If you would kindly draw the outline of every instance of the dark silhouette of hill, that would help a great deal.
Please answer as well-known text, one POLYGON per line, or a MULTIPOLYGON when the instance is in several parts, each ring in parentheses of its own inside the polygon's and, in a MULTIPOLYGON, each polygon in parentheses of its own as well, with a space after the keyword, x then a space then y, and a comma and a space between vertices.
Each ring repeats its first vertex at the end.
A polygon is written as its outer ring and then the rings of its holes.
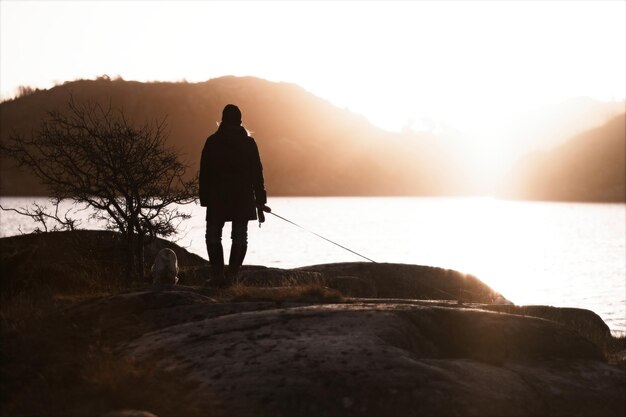
POLYGON ((626 202, 626 113, 612 119, 603 125, 575 136, 568 141, 548 151, 531 153, 520 159, 504 182, 501 188, 501 195, 505 197, 538 200, 573 201, 626 202))
MULTIPOLYGON (((460 160, 434 136, 392 133, 376 128, 363 117, 339 108, 293 84, 271 82, 257 78, 228 76, 199 83, 171 82, 144 83, 104 78, 69 82, 44 91, 38 90, 0 105, 0 138, 4 141, 13 132, 28 133, 38 126, 47 111, 64 108, 71 96, 78 102, 86 100, 96 101, 123 110, 128 119, 139 123, 167 117, 170 134, 168 140, 191 165, 190 176, 197 172, 201 150, 208 135, 215 130, 225 104, 236 103, 242 111, 245 124, 257 141, 263 161, 267 188, 270 195, 436 195, 461 193, 464 189, 464 174, 460 160)), ((7 160, 2 160, 1 195, 41 195, 45 192, 29 174, 13 170, 7 160)))

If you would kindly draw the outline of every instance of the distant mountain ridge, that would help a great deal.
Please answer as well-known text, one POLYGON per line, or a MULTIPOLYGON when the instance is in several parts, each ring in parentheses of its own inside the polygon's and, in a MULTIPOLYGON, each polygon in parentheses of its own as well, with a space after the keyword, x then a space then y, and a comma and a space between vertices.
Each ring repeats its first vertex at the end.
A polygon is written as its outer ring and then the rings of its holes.
MULTIPOLYGON (((458 143, 433 134, 412 132, 394 133, 379 129, 363 117, 338 107, 294 84, 270 82, 259 78, 226 76, 197 83, 175 82, 152 82, 146 83, 101 77, 96 80, 83 80, 68 82, 50 89, 31 91, 19 98, 0 103, 0 140, 5 142, 12 132, 28 134, 40 124, 50 110, 63 109, 71 96, 76 102, 94 101, 123 110, 128 119, 140 123, 167 118, 169 129, 168 144, 178 150, 182 158, 190 164, 189 177, 197 173, 201 150, 207 137, 216 130, 224 106, 229 103, 237 104, 242 109, 244 125, 256 140, 262 157, 267 190, 270 196, 324 196, 340 195, 353 196, 416 195, 420 196, 475 195, 483 192, 458 143)), ((7 159, 0 158, 0 195, 45 195, 45 191, 33 176, 13 168, 7 159)), ((543 193, 521 198, 559 199, 563 196, 552 189, 543 193)), ((571 192, 572 199, 596 198, 590 194, 571 192)), ((620 174, 616 168, 602 180, 612 184, 615 180, 607 176, 620 174)), ((602 201, 613 198, 604 192, 599 192, 597 197, 602 201)), ((506 191, 507 196, 527 195, 506 191)), ((607 185, 599 182, 597 189, 606 189, 607 185)), ((521 164, 515 170, 528 170, 521 164)))
MULTIPOLYGON (((458 170, 446 168, 460 166, 451 160, 433 137, 427 135, 407 137, 376 128, 363 117, 339 108, 293 84, 271 82, 256 78, 227 76, 198 83, 140 82, 104 79, 75 81, 0 104, 0 139, 5 141, 12 131, 27 133, 37 126, 49 110, 64 108, 71 95, 76 102, 91 100, 122 109, 131 121, 143 122, 168 117, 169 141, 191 165, 190 174, 197 173, 201 150, 207 137, 216 130, 224 104, 235 103, 242 109, 244 123, 258 143, 264 167, 267 188, 270 195, 428 195, 453 194, 462 191, 457 178, 462 178, 458 170)), ((32 177, 7 168, 11 165, 4 161, 0 189, 3 195, 28 195, 45 193, 32 177)))
POLYGON ((607 202, 626 202, 626 113, 610 120, 600 127, 588 130, 575 136, 566 142, 548 151, 531 153, 520 159, 504 182, 501 188, 501 195, 505 197, 536 200, 607 202))

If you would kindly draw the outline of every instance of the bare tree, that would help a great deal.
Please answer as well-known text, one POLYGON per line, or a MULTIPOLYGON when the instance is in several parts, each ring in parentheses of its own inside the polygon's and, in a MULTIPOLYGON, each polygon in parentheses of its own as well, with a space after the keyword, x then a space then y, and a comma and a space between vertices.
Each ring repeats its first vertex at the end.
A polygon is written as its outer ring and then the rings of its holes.
MULTIPOLYGON (((73 212, 75 213, 72 208, 68 209, 62 214, 59 213, 60 207, 60 201, 53 199, 49 199, 55 211, 50 211, 49 207, 34 201, 31 206, 19 209, 13 208, 6 208, 0 205, 0 209, 4 211, 12 211, 21 215, 29 217, 37 224, 42 227, 37 226, 32 233, 39 233, 51 231, 59 231, 66 230, 70 231, 77 230, 81 222, 78 219, 71 217, 73 212), (49 222, 53 223, 49 227, 49 222)), ((22 232, 20 227, 20 232, 22 232)))
POLYGON ((55 219, 66 229, 73 229, 77 223, 66 214, 59 217, 59 203, 70 199, 74 204, 93 208, 91 218, 104 221, 107 229, 120 232, 128 244, 127 279, 143 277, 144 244, 158 236, 167 237, 174 234, 179 223, 191 216, 177 209, 176 204, 189 204, 197 198, 197 175, 190 180, 183 178, 188 165, 179 160, 177 153, 166 147, 165 120, 144 124, 137 127, 128 122, 123 112, 94 103, 78 104, 71 98, 66 111, 51 111, 36 132, 28 136, 13 134, 7 144, 0 144, 1 151, 17 162, 18 166, 25 167, 35 173, 47 189, 54 207, 54 212, 48 213, 40 206, 30 210, 14 210, 38 220, 55 219))

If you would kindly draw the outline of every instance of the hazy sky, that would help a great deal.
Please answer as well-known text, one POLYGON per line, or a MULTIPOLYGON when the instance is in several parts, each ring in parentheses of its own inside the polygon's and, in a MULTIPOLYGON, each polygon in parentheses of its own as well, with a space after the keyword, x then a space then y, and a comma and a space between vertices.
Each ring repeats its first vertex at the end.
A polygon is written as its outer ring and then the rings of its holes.
POLYGON ((317 95, 362 114, 381 127, 398 130, 410 123, 419 128, 424 119, 443 121, 462 129, 470 129, 513 112, 581 96, 605 100, 624 99, 626 92, 626 1, 555 1, 491 1, 315 2, 115 1, 0 1, 0 93, 4 99, 12 96, 20 84, 47 88, 58 82, 107 74, 133 80, 174 80, 202 81, 224 75, 252 75, 271 80, 297 83, 317 95))

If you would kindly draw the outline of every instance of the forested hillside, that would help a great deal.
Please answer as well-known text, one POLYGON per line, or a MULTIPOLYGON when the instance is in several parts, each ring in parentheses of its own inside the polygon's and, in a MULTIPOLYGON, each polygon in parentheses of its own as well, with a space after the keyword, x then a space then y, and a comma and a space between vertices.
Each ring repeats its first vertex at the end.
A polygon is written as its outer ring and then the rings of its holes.
MULTIPOLYGON (((197 173, 201 150, 207 137, 216 130, 224 106, 229 103, 237 104, 242 110, 244 124, 258 143, 263 163, 267 189, 270 196, 375 195, 411 195, 426 196, 479 194, 484 191, 458 143, 440 135, 413 132, 393 133, 377 128, 362 116, 340 108, 294 84, 272 82, 252 77, 227 76, 198 83, 176 82, 158 82, 146 83, 101 77, 96 80, 82 80, 64 83, 48 90, 24 90, 20 97, 0 104, 0 140, 5 141, 13 134, 32 134, 50 111, 64 109, 71 97, 76 102, 96 102, 123 111, 128 120, 138 124, 165 119, 168 124, 168 141, 190 165, 189 177, 197 173)), ((624 201, 625 185, 624 158, 625 129, 623 115, 602 126, 583 133, 549 151, 533 153, 521 159, 501 181, 500 196, 525 199, 586 201, 624 201)), ((29 173, 14 169, 9 161, 1 158, 0 195, 45 195, 45 191, 29 173)), ((540 138, 532 137, 527 140, 541 143, 540 138)), ((545 138, 548 144, 555 138, 545 138)))
MULTIPOLYGON (((104 78, 69 82, 44 91, 36 91, 0 105, 0 139, 5 140, 14 132, 28 134, 35 129, 50 110, 63 108, 72 96, 76 102, 95 101, 122 110, 129 120, 139 123, 167 118, 169 129, 169 141, 191 165, 189 175, 197 172, 201 150, 208 135, 215 130, 225 104, 234 103, 242 109, 244 126, 251 131, 259 146, 264 166, 267 189, 271 195, 429 195, 454 194, 463 191, 462 166, 434 136, 390 133, 377 128, 362 117, 337 107, 293 84, 271 82, 251 77, 223 77, 200 83, 144 83, 104 78)), ((10 169, 11 163, 2 160, 3 173, 0 184, 2 195, 40 195, 46 192, 26 173, 10 169)))

